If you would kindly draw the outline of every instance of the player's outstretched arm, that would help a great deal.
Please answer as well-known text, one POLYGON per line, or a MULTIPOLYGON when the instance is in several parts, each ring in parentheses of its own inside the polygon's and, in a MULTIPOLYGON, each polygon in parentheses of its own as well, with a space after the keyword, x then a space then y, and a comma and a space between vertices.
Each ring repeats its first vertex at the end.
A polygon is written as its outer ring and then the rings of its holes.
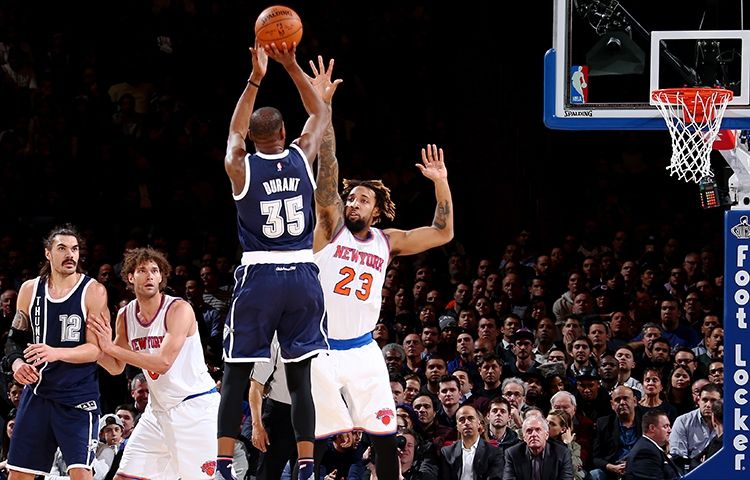
MULTIPOLYGON (((86 343, 73 347, 53 347, 44 343, 30 344, 24 351, 25 360, 35 366, 40 366, 48 362, 61 361, 76 364, 96 362, 100 354, 97 340, 94 335, 89 335, 86 325, 82 323, 78 325, 72 324, 62 332, 70 340, 77 340, 81 335, 85 335, 86 343)), ((102 315, 109 323, 109 312, 107 304, 107 295, 106 288, 97 281, 91 281, 85 295, 85 305, 87 318, 92 315, 102 315)))
POLYGON ((388 229, 384 232, 389 236, 392 256, 416 254, 449 242, 453 237, 454 233, 452 197, 447 178, 447 170, 445 166, 443 150, 432 144, 421 150, 422 164, 416 164, 423 175, 434 182, 437 204, 434 218, 431 226, 417 228, 408 231, 393 229, 388 229))
POLYGON ((246 153, 245 141, 247 137, 250 119, 258 92, 258 88, 267 70, 268 57, 263 47, 250 48, 253 68, 246 86, 237 103, 230 122, 229 133, 225 158, 225 169, 231 181, 234 194, 238 194, 242 191, 245 181, 245 169, 244 160, 246 153))
POLYGON ((295 142, 300 146, 307 158, 308 163, 312 166, 319 151, 322 138, 330 117, 330 110, 311 83, 309 78, 296 61, 296 42, 289 47, 284 41, 280 47, 273 43, 270 45, 268 53, 270 57, 282 64, 296 86, 309 117, 303 128, 301 135, 295 142))
MULTIPOLYGON (((315 253, 326 246, 343 223, 343 203, 337 189, 338 185, 339 169, 336 154, 336 141, 331 115, 323 136, 318 157, 318 166, 316 178, 317 187, 315 192, 316 212, 316 223, 313 248, 315 253)), ((330 110, 333 96, 337 87, 342 81, 341 79, 331 80, 335 60, 330 60, 326 69, 322 56, 318 56, 318 67, 313 61, 309 61, 314 76, 309 79, 311 83, 330 110)))

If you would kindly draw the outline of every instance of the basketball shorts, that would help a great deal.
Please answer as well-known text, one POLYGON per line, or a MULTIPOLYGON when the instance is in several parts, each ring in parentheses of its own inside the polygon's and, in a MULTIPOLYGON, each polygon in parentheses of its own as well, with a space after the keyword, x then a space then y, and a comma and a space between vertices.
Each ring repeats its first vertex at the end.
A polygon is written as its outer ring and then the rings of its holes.
POLYGON ((117 474, 124 478, 159 480, 208 480, 214 478, 217 452, 217 420, 220 395, 214 392, 189 399, 166 411, 153 411, 150 402, 132 433, 124 450, 117 474))
POLYGON ((297 263, 293 264, 268 264, 240 265, 235 272, 235 286, 230 310, 227 315, 224 336, 225 362, 249 362, 270 360, 270 346, 274 333, 277 332, 282 361, 302 360, 328 348, 326 340, 326 324, 323 294, 318 277, 318 267, 313 263, 297 263))
POLYGON ((43 475, 48 474, 52 466, 56 450, 58 446, 69 469, 74 468, 91 469, 91 464, 95 456, 98 443, 98 410, 86 411, 75 407, 63 405, 33 394, 33 388, 27 385, 22 392, 7 461, 8 469, 22 472, 43 475))
POLYGON ((311 367, 312 392, 315 405, 316 425, 315 434, 318 439, 326 438, 336 434, 353 430, 362 430, 375 435, 388 435, 396 432, 395 405, 390 387, 389 377, 382 353, 376 342, 372 341, 365 345, 345 350, 331 350, 321 354, 312 360, 311 367))

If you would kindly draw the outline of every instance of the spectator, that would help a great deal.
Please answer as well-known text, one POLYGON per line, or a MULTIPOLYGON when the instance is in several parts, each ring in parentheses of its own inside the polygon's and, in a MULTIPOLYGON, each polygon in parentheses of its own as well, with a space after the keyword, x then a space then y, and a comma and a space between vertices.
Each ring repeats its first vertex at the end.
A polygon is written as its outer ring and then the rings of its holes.
POLYGON ((556 410, 552 409, 548 414, 546 418, 549 425, 550 433, 550 441, 556 441, 565 445, 569 448, 571 455, 571 461, 573 468, 574 478, 577 480, 585 480, 587 471, 583 470, 581 455, 581 446, 576 442, 573 434, 571 425, 572 419, 567 413, 561 410, 556 410))
POLYGON ((423 433, 425 438, 430 440, 436 448, 441 448, 446 441, 451 441, 456 439, 456 430, 440 424, 437 419, 438 400, 430 394, 422 393, 415 398, 412 405, 419 418, 420 429, 423 433))
POLYGON ((677 418, 669 436, 669 446, 671 455, 677 464, 691 469, 697 464, 699 455, 717 434, 712 422, 712 409, 715 402, 721 399, 722 392, 719 386, 712 384, 708 384, 701 390, 698 408, 677 418))
POLYGON ((440 475, 441 480, 460 480, 466 478, 478 478, 490 480, 503 480, 503 459, 501 450, 494 446, 487 443, 481 436, 484 430, 479 412, 472 406, 463 406, 457 411, 456 418, 458 426, 459 440, 451 445, 442 448, 440 475))
POLYGON ((594 422, 589 418, 581 414, 577 410, 577 404, 575 396, 571 393, 567 391, 560 391, 552 396, 550 400, 551 409, 562 410, 569 414, 573 420, 573 432, 576 436, 576 440, 581 446, 581 459, 585 469, 588 466, 590 453, 592 451, 594 435, 594 422))
POLYGON ((496 397, 489 401, 489 410, 487 414, 488 433, 488 437, 497 442, 497 446, 503 450, 519 442, 519 437, 513 428, 509 428, 511 419, 510 414, 512 408, 508 400, 502 397, 496 397))
POLYGON ((564 445, 557 442, 548 442, 549 434, 549 425, 543 417, 532 416, 523 421, 522 429, 524 442, 506 450, 503 480, 573 480, 573 470, 570 450, 564 445))
POLYGON ((618 383, 628 386, 637 390, 643 395, 644 393, 644 385, 632 376, 633 371, 636 367, 635 360, 635 354, 632 347, 625 345, 617 349, 615 353, 615 358, 618 362, 619 370, 618 383))
POLYGON ((704 450, 698 456, 698 462, 702 464, 717 452, 723 448, 723 400, 718 400, 713 403, 712 410, 712 424, 716 435, 704 450))
POLYGON ((134 401, 133 405, 138 413, 141 414, 144 412, 149 399, 149 389, 148 384, 143 373, 138 373, 131 381, 130 394, 134 401))
POLYGON ((658 410, 664 412, 670 418, 670 424, 678 416, 676 408, 666 401, 663 393, 664 389, 662 383, 660 370, 650 367, 644 371, 644 387, 645 393, 639 403, 643 413, 658 410))
POLYGON ((626 464, 623 480, 674 480, 680 477, 678 468, 666 454, 664 450, 669 441, 671 429, 669 418, 662 412, 655 411, 644 414, 642 422, 643 436, 637 441, 632 449, 626 464))
POLYGON ((641 415, 636 410, 637 402, 633 389, 626 386, 618 386, 611 394, 611 405, 614 412, 597 420, 593 454, 593 468, 590 473, 592 480, 616 480, 624 474, 626 465, 626 460, 634 445, 641 436, 641 415))
POLYGON ((382 348, 384 358, 388 370, 390 374, 400 374, 404 373, 404 370, 406 358, 406 353, 403 347, 396 343, 389 343, 382 348))
POLYGON ((2 439, 0 447, 0 478, 7 479, 9 472, 7 466, 7 458, 15 424, 16 409, 11 409, 7 415, 5 421, 5 427, 2 433, 2 439))
POLYGON ((123 439, 127 440, 130 436, 135 425, 138 415, 138 413, 132 404, 123 404, 116 407, 115 413, 121 421, 123 430, 122 435, 123 439))

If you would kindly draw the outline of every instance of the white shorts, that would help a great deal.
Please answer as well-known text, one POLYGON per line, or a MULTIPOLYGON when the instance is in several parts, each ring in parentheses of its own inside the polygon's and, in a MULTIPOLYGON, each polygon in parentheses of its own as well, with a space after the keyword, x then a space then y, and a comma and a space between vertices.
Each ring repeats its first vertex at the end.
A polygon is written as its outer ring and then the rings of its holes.
POLYGON ((315 434, 318 439, 353 430, 363 430, 371 434, 380 435, 392 434, 396 432, 395 405, 390 387, 388 371, 381 351, 374 341, 360 347, 347 350, 330 350, 313 358, 311 365, 311 376, 312 392, 315 405, 316 423, 315 434))
POLYGON ((217 420, 220 397, 219 393, 211 393, 189 399, 166 411, 153 411, 149 402, 127 443, 117 473, 125 478, 144 478, 152 480, 173 480, 177 478, 184 480, 213 480, 216 467, 217 445, 217 420))

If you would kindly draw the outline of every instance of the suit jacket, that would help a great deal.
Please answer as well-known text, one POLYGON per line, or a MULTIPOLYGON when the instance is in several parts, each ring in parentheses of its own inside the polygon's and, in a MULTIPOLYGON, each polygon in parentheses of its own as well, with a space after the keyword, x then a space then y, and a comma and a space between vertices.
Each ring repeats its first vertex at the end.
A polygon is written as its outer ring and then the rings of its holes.
POLYGON ((679 472, 677 467, 655 443, 643 435, 636 443, 628 456, 623 480, 674 480, 680 478, 679 472))
MULTIPOLYGON (((617 415, 613 413, 607 416, 599 418, 596 423, 596 431, 594 440, 593 457, 593 467, 603 469, 606 473, 606 465, 610 463, 614 464, 619 460, 616 456, 621 447, 619 424, 617 415)), ((641 437, 641 422, 642 416, 640 410, 636 409, 634 425, 636 432, 636 438, 641 437)))
MULTIPOLYGON (((543 453, 542 474, 542 480, 573 480, 573 470, 570 449, 566 446, 557 442, 548 442, 543 453)), ((527 447, 525 443, 521 443, 510 448, 505 451, 505 463, 503 476, 503 480, 526 480, 531 479, 532 471, 531 462, 527 453, 527 447)))
MULTIPOLYGON (((473 477, 478 479, 497 480, 501 480, 503 471, 503 459, 502 452, 499 448, 489 444, 480 438, 477 445, 472 466, 473 477)), ((454 443, 441 449, 441 462, 439 474, 440 480, 459 480, 463 466, 462 450, 462 442, 459 440, 454 443)))

